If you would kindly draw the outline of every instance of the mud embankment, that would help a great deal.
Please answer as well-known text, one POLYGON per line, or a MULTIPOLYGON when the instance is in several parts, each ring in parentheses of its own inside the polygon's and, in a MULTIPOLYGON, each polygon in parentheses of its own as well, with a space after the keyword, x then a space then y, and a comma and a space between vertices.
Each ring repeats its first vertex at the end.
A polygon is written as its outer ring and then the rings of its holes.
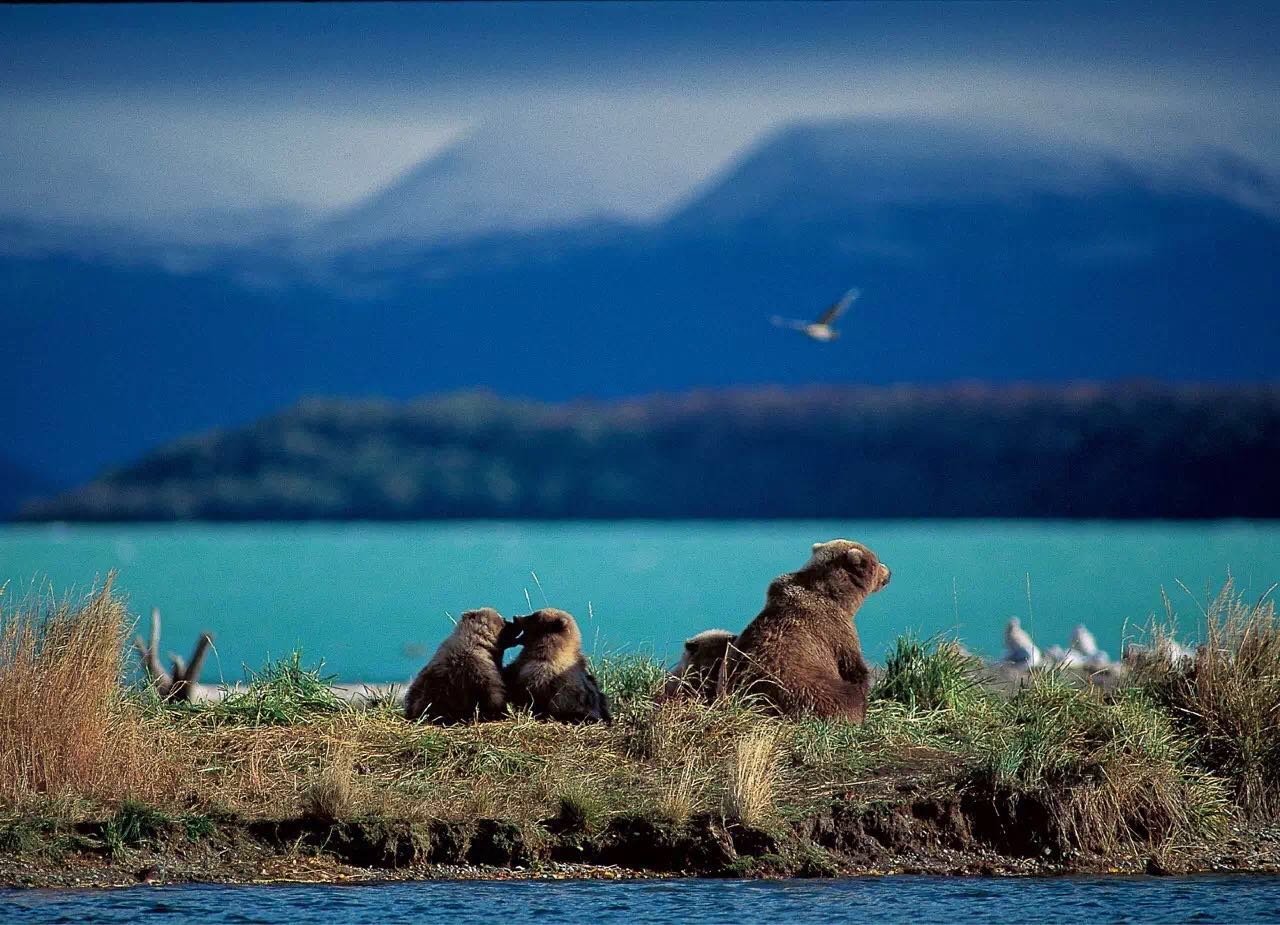
POLYGON ((143 883, 222 882, 341 882, 403 879, 618 878, 665 876, 720 877, 833 877, 906 873, 973 876, 1052 875, 1074 873, 1186 873, 1200 871, 1280 872, 1280 832, 1246 831, 1213 846, 1155 849, 1137 844, 1107 855, 1060 847, 1045 811, 1032 805, 1004 806, 991 799, 955 796, 912 799, 908 793, 900 800, 857 805, 842 798, 803 818, 765 828, 728 823, 713 814, 698 814, 680 823, 635 815, 617 816, 594 828, 567 812, 532 826, 496 819, 479 819, 469 823, 368 818, 338 821, 307 817, 274 820, 200 816, 123 827, 117 819, 74 823, 23 822, 0 833, 0 884, 7 886, 116 886, 143 883))

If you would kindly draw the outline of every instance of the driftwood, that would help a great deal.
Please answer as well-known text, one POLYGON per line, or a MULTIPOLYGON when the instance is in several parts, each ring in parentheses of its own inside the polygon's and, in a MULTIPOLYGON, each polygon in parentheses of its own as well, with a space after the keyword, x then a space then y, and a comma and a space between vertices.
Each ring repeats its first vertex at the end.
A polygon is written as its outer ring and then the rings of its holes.
MULTIPOLYGON (((245 686, 239 683, 211 685, 199 683, 199 676, 212 643, 212 635, 206 632, 201 634, 189 662, 174 654, 170 655, 170 668, 166 670, 160 660, 161 617, 157 607, 152 613, 149 641, 139 636, 134 639, 134 645, 147 678, 159 695, 166 701, 205 704, 217 703, 229 696, 245 692, 245 686)), ((406 684, 384 684, 341 683, 329 686, 335 698, 359 708, 368 708, 384 703, 397 704, 403 697, 406 684)))
POLYGON ((212 642, 212 636, 207 632, 200 635, 189 662, 184 662, 182 658, 174 653, 170 655, 171 670, 166 670, 161 663, 159 655, 161 616, 158 608, 152 608, 150 639, 145 642, 141 636, 135 638, 134 645, 150 682, 164 700, 190 702, 198 699, 198 679, 212 642))

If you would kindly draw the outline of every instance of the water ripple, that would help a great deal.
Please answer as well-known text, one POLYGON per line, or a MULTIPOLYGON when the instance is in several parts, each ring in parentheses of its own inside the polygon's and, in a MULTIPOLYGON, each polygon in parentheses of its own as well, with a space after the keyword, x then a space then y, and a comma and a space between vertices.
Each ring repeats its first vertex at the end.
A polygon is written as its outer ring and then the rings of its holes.
POLYGON ((1052 923, 1117 923, 1232 922, 1280 923, 1280 878, 1238 875, 1179 878, 1071 878, 984 880, 908 877, 819 881, 451 882, 397 883, 365 885, 169 886, 96 891, 0 890, 0 921, 12 925, 132 921, 144 917, 150 922, 256 923, 290 925, 312 922, 388 925, 399 922, 501 923, 505 919, 552 919, 576 925, 668 923, 676 921, 732 925, 785 922, 794 925, 875 920, 876 924, 964 921, 966 925, 1034 920, 1052 923))

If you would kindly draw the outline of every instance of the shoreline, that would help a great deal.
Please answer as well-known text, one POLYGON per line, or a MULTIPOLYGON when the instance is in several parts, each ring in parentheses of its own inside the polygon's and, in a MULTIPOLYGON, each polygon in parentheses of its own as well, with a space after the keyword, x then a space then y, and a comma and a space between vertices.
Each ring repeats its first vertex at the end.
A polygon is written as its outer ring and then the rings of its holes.
POLYGON ((1246 603, 1227 585, 1208 612, 1206 642, 1192 659, 1167 657, 1169 638, 1155 626, 1150 649, 1125 672, 1076 674, 1038 669, 1018 678, 995 678, 953 642, 900 637, 873 686, 865 723, 772 716, 749 694, 667 696, 667 666, 642 656, 604 657, 592 666, 614 709, 614 722, 564 725, 514 710, 494 721, 448 726, 411 722, 390 702, 353 704, 295 654, 252 672, 243 689, 209 704, 168 702, 155 688, 123 685, 127 609, 106 587, 89 601, 7 623, 7 655, 0 682, 0 886, 75 887, 158 883, 355 882, 415 879, 702 877, 711 878, 819 878, 907 874, 981 876, 1222 873, 1280 873, 1280 747, 1272 724, 1280 697, 1280 623, 1272 602, 1246 603))
POLYGON ((440 820, 417 822, 375 817, 337 822, 307 817, 272 819, 217 818, 194 835, 190 818, 165 817, 154 830, 138 829, 133 844, 112 845, 110 832, 120 817, 73 823, 54 823, 43 833, 14 836, 15 823, 0 831, 0 889, 93 889, 151 885, 355 884, 439 880, 842 879, 906 875, 975 878, 1229 874, 1280 875, 1280 829, 1252 829, 1233 834, 1217 844, 1156 849, 1134 845, 1131 851, 1108 854, 1072 852, 1066 855, 1031 851, 981 827, 993 821, 974 816, 975 805, 949 799, 925 798, 878 805, 836 799, 827 810, 780 829, 742 826, 703 813, 678 826, 640 815, 618 816, 596 832, 555 831, 560 820, 548 820, 535 828, 500 819, 479 819, 470 825, 440 820))

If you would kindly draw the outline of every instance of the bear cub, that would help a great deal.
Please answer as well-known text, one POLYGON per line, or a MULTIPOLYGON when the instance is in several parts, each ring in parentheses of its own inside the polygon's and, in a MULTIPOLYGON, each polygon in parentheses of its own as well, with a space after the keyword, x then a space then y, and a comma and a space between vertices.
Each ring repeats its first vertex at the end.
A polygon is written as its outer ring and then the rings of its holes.
POLYGON ((596 680, 589 670, 581 648, 581 634, 574 618, 563 610, 545 608, 514 620, 522 649, 516 659, 502 671, 510 704, 515 707, 530 706, 534 717, 571 723, 600 722, 610 723, 612 719, 607 701, 596 680))
POLYGON ((723 693, 725 682, 725 661, 728 650, 737 638, 734 634, 722 629, 711 629, 700 632, 685 641, 683 653, 666 684, 663 691, 663 699, 677 699, 690 698, 710 703, 723 693))
POLYGON ((507 697, 501 673, 503 653, 515 643, 518 631, 514 623, 509 623, 493 608, 483 608, 464 612, 450 635, 411 683, 404 700, 404 715, 411 720, 426 719, 433 723, 444 725, 500 718, 505 712, 507 697))

